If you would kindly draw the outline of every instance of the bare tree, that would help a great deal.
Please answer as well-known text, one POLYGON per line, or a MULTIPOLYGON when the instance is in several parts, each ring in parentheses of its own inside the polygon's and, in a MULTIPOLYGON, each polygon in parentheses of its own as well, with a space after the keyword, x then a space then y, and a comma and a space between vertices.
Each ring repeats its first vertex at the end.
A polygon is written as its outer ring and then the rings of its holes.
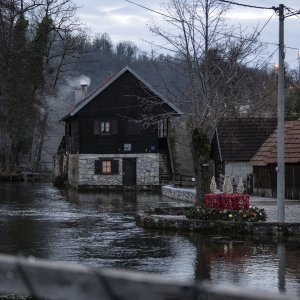
MULTIPOLYGON (((225 116, 236 114, 244 104, 249 104, 253 94, 250 83, 251 77, 249 65, 257 56, 260 48, 257 44, 257 32, 245 36, 241 27, 238 32, 227 26, 224 17, 230 6, 215 0, 171 0, 164 6, 165 28, 154 24, 150 30, 163 41, 163 51, 169 50, 172 55, 162 56, 168 66, 180 75, 181 79, 180 84, 169 90, 170 95, 183 112, 186 126, 191 141, 190 148, 192 153, 196 184, 196 204, 202 204, 205 194, 208 190, 209 180, 208 164, 210 158, 211 142, 218 122, 225 116)), ((255 91, 261 88, 260 83, 256 83, 255 91)))
POLYGON ((74 70, 81 49, 82 41, 85 37, 85 33, 80 27, 75 15, 77 9, 71 0, 43 0, 38 8, 31 13, 34 40, 32 40, 32 46, 34 50, 35 67, 37 76, 34 81, 39 83, 35 96, 39 101, 39 109, 36 120, 34 137, 31 149, 31 160, 35 168, 39 168, 42 154, 43 146, 46 138, 47 130, 49 130, 49 115, 51 111, 51 107, 50 100, 55 99, 58 86, 69 72, 74 70))
POLYGON ((51 110, 50 99, 55 99, 57 92, 57 88, 66 74, 75 68, 82 41, 86 36, 82 31, 80 25, 75 16, 76 8, 71 0, 24 0, 20 1, 10 0, 1 0, 0 5, 0 66, 2 71, 0 75, 0 132, 1 144, 0 153, 2 169, 19 169, 19 155, 31 153, 31 160, 35 166, 39 166, 42 151, 48 128, 49 115, 51 110))
POLYGON ((296 69, 289 70, 286 75, 286 80, 287 84, 286 89, 286 119, 291 120, 295 120, 299 119, 300 115, 300 57, 299 60, 299 65, 298 70, 296 69))

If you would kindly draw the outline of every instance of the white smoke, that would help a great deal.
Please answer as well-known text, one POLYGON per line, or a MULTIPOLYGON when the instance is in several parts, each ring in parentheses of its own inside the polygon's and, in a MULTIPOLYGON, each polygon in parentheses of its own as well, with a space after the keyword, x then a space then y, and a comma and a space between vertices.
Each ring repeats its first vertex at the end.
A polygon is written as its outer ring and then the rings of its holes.
POLYGON ((85 85, 90 86, 91 82, 91 79, 87 76, 83 74, 81 75, 76 77, 68 78, 66 80, 67 84, 73 88, 77 88, 81 86, 81 85, 85 85))

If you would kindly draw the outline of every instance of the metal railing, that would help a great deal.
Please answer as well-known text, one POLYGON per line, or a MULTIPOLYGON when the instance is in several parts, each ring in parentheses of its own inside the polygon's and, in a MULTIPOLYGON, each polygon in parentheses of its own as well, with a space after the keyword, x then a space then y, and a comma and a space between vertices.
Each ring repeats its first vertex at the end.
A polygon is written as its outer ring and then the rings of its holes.
POLYGON ((167 279, 161 276, 135 272, 91 267, 72 263, 53 262, 31 258, 26 258, 4 255, 0 255, 0 293, 9 293, 17 295, 27 295, 32 297, 32 299, 40 299, 91 300, 95 299, 108 300, 138 299, 147 300, 191 300, 202 299, 217 300, 224 299, 231 300, 235 299, 246 300, 262 299, 267 300, 273 300, 296 299, 289 296, 281 295, 277 293, 261 292, 239 287, 235 287, 229 284, 221 287, 214 285, 192 281, 182 281, 174 279, 167 279))
POLYGON ((173 183, 174 187, 187 188, 194 188, 195 186, 195 177, 188 175, 178 174, 174 174, 173 177, 173 183))

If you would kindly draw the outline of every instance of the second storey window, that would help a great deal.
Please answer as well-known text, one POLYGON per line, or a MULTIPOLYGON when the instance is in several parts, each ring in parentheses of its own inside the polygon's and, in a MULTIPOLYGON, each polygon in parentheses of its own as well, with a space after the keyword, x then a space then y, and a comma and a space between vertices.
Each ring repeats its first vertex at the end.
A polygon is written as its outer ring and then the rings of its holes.
POLYGON ((94 120, 94 135, 117 135, 118 133, 118 124, 117 120, 94 120))
POLYGON ((100 133, 110 133, 111 131, 111 123, 108 121, 101 121, 100 124, 100 133))

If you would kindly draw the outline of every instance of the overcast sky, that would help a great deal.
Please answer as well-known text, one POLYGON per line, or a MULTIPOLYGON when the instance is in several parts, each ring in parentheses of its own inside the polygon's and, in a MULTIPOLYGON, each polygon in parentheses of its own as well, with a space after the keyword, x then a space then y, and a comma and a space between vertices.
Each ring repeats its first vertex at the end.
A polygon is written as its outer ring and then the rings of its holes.
MULTIPOLYGON (((153 17, 159 20, 160 16, 154 13, 134 5, 123 0, 72 0, 79 6, 78 13, 81 20, 90 30, 92 34, 102 33, 107 32, 114 42, 125 40, 129 40, 135 43, 142 50, 149 51, 150 47, 144 40, 151 41, 155 39, 148 29, 148 25, 153 17)), ((228 15, 230 24, 240 24, 249 28, 253 28, 257 26, 261 29, 273 14, 273 10, 266 10, 247 8, 233 5, 228 15)), ((287 47, 296 48, 292 49, 286 48, 286 61, 290 66, 294 67, 298 66, 298 48, 300 51, 300 15, 291 17, 285 19, 285 43, 287 47)), ((300 0, 250 0, 231 0, 239 3, 270 7, 277 6, 281 3, 290 8, 300 11, 300 0)), ((278 44, 278 17, 276 13, 261 33, 261 41, 278 44)), ((169 0, 132 0, 132 1, 150 8, 154 10, 161 11, 161 3, 169 0)), ((277 46, 273 45, 268 45, 266 52, 266 57, 273 53, 277 46)), ((278 52, 270 59, 270 65, 278 62, 278 52)))

